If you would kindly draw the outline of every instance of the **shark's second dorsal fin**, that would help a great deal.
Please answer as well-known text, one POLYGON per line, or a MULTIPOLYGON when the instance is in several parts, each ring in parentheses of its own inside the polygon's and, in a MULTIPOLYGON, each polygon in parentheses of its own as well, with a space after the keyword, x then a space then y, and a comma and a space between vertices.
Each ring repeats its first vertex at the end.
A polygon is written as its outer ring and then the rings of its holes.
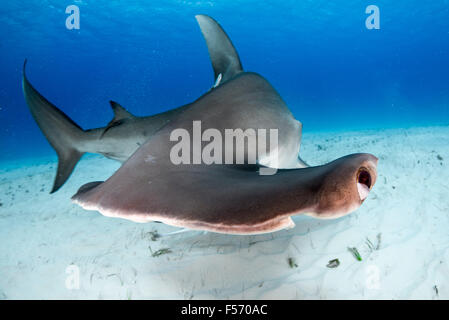
POLYGON ((122 124, 125 120, 135 118, 135 116, 130 113, 118 103, 110 100, 110 104, 114 113, 114 117, 113 118, 108 124, 105 128, 100 137, 101 138, 104 136, 107 131, 113 127, 115 127, 122 124))
POLYGON ((206 42, 214 71, 214 82, 220 84, 221 84, 232 78, 237 74, 243 71, 243 69, 237 52, 228 36, 218 23, 210 17, 206 15, 196 15, 196 18, 206 42), (221 79, 217 81, 220 75, 221 73, 221 79))

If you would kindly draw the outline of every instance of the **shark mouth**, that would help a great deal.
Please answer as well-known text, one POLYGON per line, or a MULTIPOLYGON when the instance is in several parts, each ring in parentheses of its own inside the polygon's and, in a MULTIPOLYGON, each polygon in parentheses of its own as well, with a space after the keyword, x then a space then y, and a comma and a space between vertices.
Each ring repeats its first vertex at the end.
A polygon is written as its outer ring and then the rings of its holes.
POLYGON ((359 195, 361 201, 364 201, 368 196, 372 185, 372 181, 370 173, 365 168, 361 168, 358 173, 357 176, 357 187, 359 195))

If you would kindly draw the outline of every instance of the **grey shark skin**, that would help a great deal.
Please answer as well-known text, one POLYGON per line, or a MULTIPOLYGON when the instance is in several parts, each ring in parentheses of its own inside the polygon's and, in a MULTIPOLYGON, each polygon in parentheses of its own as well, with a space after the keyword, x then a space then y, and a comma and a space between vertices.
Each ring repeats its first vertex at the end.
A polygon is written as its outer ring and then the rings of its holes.
POLYGON ((55 192, 66 182, 77 163, 85 152, 96 153, 121 162, 125 161, 159 129, 169 122, 171 118, 182 112, 188 106, 183 106, 157 115, 145 117, 135 117, 115 102, 110 102, 114 112, 114 117, 108 126, 89 130, 84 130, 75 123, 71 119, 39 93, 28 80, 25 72, 26 62, 25 60, 23 75, 23 89, 25 98, 32 115, 49 142, 56 151, 58 156, 58 168, 51 193, 55 192))
MULTIPOLYGON (((73 201, 88 210, 96 210, 106 216, 123 218, 137 222, 159 221, 174 226, 232 234, 254 234, 271 232, 294 226, 290 216, 298 214, 306 214, 321 218, 337 218, 352 212, 361 205, 376 182, 377 172, 377 158, 369 154, 355 154, 344 157, 322 166, 278 171, 275 175, 259 175, 257 166, 250 168, 241 165, 205 164, 175 164, 171 161, 170 154, 175 142, 170 140, 171 133, 178 128, 186 129, 193 136, 192 121, 201 121, 202 129, 215 128, 224 136, 225 128, 244 128, 248 127, 269 128, 282 123, 279 136, 284 136, 281 129, 294 130, 293 120, 284 112, 281 117, 277 111, 283 108, 280 98, 266 80, 254 73, 240 73, 239 75, 199 99, 181 114, 156 133, 141 147, 105 182, 94 182, 86 184, 72 197, 73 201)), ((281 148, 280 154, 289 153, 281 148)), ((286 150, 292 148, 285 143, 286 150)))
MULTIPOLYGON (((160 114, 146 117, 135 117, 118 104, 110 101, 114 112, 114 118, 106 127, 84 130, 59 109, 50 102, 33 87, 27 78, 25 70, 26 64, 25 60, 23 71, 23 79, 22 83, 25 99, 34 118, 49 142, 58 154, 58 168, 51 193, 57 191, 67 180, 84 153, 96 153, 121 162, 126 161, 134 152, 160 129, 188 108, 191 104, 185 105, 160 114)), ((205 15, 197 15, 196 18, 206 42, 211 60, 215 78, 215 86, 206 95, 228 82, 245 73, 242 68, 239 56, 228 36, 215 20, 205 15)), ((276 92, 272 96, 280 102, 274 105, 272 123, 274 128, 280 128, 279 141, 281 159, 278 160, 277 168, 290 168, 307 167, 306 163, 299 158, 299 152, 302 124, 295 120, 285 104, 276 92)), ((234 97, 240 94, 240 100, 244 99, 251 100, 251 92, 243 90, 243 92, 233 92, 234 97)), ((227 112, 227 97, 221 96, 218 102, 223 106, 223 112, 227 112)), ((254 73, 252 79, 262 78, 254 73)), ((260 127, 254 121, 254 128, 260 127)), ((245 126, 240 128, 244 130, 249 126, 245 126)), ((270 90, 275 90, 269 85, 270 90)))

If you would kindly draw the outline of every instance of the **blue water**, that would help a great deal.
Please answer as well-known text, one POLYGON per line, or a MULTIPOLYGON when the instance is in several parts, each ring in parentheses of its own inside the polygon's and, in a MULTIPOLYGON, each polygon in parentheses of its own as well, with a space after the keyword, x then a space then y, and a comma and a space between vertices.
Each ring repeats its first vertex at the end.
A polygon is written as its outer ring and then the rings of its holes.
POLYGON ((250 1, 137 1, 31 0, 24 2, 5 0, 0 7, 0 133, 1 161, 54 154, 29 113, 21 91, 21 70, 24 59, 28 58, 28 78, 39 91, 85 129, 105 125, 113 116, 107 101, 116 100, 136 115, 154 114, 192 101, 209 89, 214 80, 206 46, 195 19, 194 14, 208 14, 220 22, 237 48, 245 70, 258 72, 267 78, 280 93, 298 120, 304 123, 304 131, 373 129, 449 124, 449 0, 421 1, 409 0, 331 1, 318 0, 250 1), (368 30, 365 26, 365 7, 375 3, 380 9, 380 30, 368 30), (81 15, 79 30, 67 30, 65 7, 71 4, 78 5, 81 15))

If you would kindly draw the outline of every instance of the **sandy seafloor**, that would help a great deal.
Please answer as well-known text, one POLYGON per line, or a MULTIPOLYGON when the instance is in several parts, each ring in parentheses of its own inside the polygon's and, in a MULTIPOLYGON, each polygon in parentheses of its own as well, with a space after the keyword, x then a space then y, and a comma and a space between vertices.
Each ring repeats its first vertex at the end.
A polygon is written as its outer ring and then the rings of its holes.
POLYGON ((107 218, 97 212, 84 210, 71 202, 70 198, 83 183, 107 178, 119 167, 119 163, 97 156, 85 156, 63 188, 53 195, 49 194, 55 173, 56 157, 6 162, 0 166, 0 299, 202 299, 449 299, 449 127, 423 127, 418 128, 340 133, 304 133, 301 156, 312 165, 324 163, 349 153, 370 152, 379 158, 378 181, 369 197, 358 211, 337 220, 318 220, 305 216, 293 217, 296 227, 291 230, 256 236, 235 236, 194 231, 166 235, 180 229, 156 223, 140 224, 120 219, 107 218), (73 273, 65 273, 70 265, 76 265, 79 271, 80 289, 67 289, 66 282, 73 273), (356 247, 363 258, 358 262, 347 248, 356 247), (328 260, 339 258, 340 265, 333 269, 326 267, 328 260), (168 248, 171 252, 153 258, 152 253, 168 248), (164 236, 152 241, 153 230, 164 236), (368 238, 373 245, 371 250, 367 244, 368 238))

